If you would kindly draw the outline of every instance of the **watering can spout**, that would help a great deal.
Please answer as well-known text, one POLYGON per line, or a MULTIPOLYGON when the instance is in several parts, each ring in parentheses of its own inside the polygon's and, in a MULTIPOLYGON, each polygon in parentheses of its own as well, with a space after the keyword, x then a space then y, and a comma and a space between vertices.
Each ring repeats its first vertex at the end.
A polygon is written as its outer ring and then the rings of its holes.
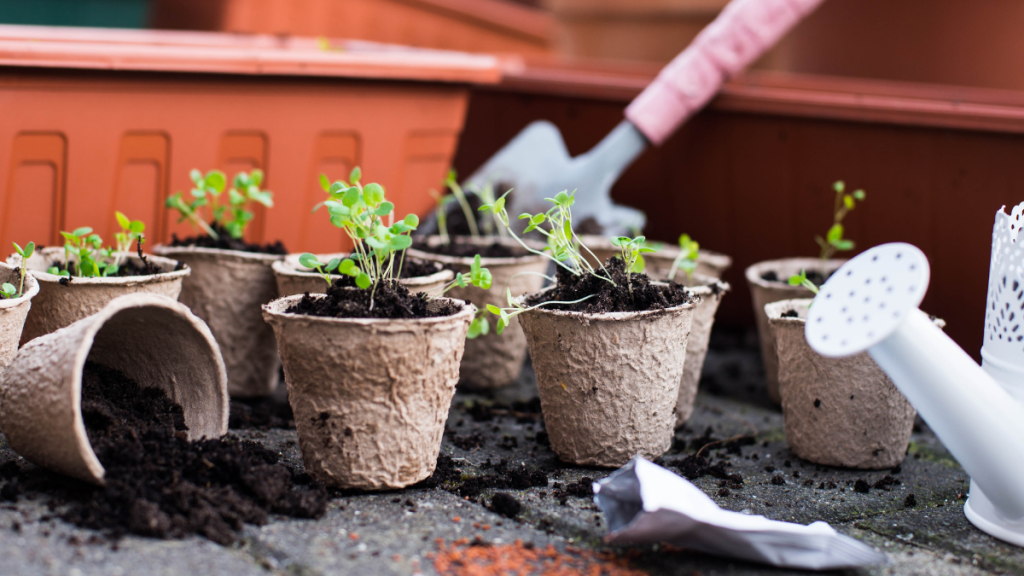
MULTIPOLYGON (((918 308, 929 282, 929 265, 924 253, 910 244, 895 243, 878 246, 859 255, 837 270, 821 289, 810 310, 805 332, 809 345, 823 356, 840 357, 867 351, 913 405, 934 432, 972 478, 972 500, 987 505, 988 522, 1005 528, 999 535, 971 518, 976 525, 998 537, 1024 546, 1024 425, 1024 406, 938 327, 918 308), (974 493, 984 493, 977 500, 974 493)), ((968 507, 968 518, 975 511, 968 507)))

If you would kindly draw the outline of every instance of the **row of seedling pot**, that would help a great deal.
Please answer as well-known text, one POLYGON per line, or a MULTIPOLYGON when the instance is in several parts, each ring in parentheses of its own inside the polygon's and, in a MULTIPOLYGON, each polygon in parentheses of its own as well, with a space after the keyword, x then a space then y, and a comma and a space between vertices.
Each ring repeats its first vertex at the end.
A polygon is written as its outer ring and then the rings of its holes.
MULTIPOLYGON (((32 363, 45 362, 46 343, 72 333, 81 362, 68 364, 68 380, 93 353, 121 368, 129 356, 162 370, 176 363, 182 368, 167 391, 196 425, 189 437, 217 436, 226 430, 226 396, 265 396, 275 389, 281 361, 307 471, 332 486, 367 489, 400 488, 427 478, 435 467, 450 403, 457 385, 483 390, 514 383, 530 350, 552 447, 565 462, 616 467, 638 455, 655 458, 670 448, 674 428, 690 415, 717 305, 729 287, 715 277, 729 262, 723 255, 705 255, 684 235, 678 249, 659 250, 643 238, 583 239, 572 230, 573 193, 558 193, 547 212, 510 218, 502 198, 484 190, 479 215, 492 234, 413 236, 420 222, 414 214, 398 220, 382 186, 362 183, 358 167, 346 181, 322 181, 328 199, 317 207, 353 242, 351 253, 288 255, 281 244, 253 245, 243 239, 253 203, 273 206, 260 171, 238 174, 230 183, 222 172, 192 173, 193 191, 168 198, 168 205, 196 227, 198 235, 155 247, 156 257, 143 254, 144 225, 117 213, 122 228, 112 249, 88 228, 65 233, 64 248, 18 249, 8 270, 20 287, 3 302, 3 322, 24 323, 23 350, 0 379, 0 427, 10 430, 12 445, 32 460, 79 477, 99 482, 94 456, 77 428, 78 463, 60 465, 62 449, 22 424, 33 410, 23 406, 32 363), (151 323, 121 312, 136 305, 117 297, 140 292, 149 293, 138 306, 160 308, 151 298, 179 299, 191 312, 165 304, 185 321, 165 321, 199 329, 167 332, 182 342, 162 347, 151 323), (111 346, 89 334, 122 317, 111 330, 134 343, 111 346), (220 347, 214 367, 197 359, 214 340, 220 347), (221 364, 224 393, 214 391, 221 364), (533 230, 542 242, 522 238, 533 230)), ((143 386, 156 373, 136 372, 143 386)), ((4 342, 5 367, 14 347, 4 342)))

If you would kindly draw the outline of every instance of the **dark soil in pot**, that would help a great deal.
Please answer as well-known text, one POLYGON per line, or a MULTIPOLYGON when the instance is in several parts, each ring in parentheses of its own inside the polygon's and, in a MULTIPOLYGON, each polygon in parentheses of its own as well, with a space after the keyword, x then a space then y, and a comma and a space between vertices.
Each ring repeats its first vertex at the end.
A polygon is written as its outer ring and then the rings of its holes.
POLYGON ((413 245, 414 249, 429 253, 458 257, 467 257, 472 258, 478 254, 483 258, 509 258, 526 256, 531 253, 521 247, 495 243, 488 245, 481 245, 470 243, 461 243, 456 240, 447 244, 432 245, 420 240, 415 240, 413 245))
POLYGON ((301 518, 321 518, 326 512, 327 494, 322 485, 277 463, 278 455, 254 443, 230 438, 187 442, 182 410, 156 388, 143 388, 116 371, 89 362, 83 372, 82 411, 90 443, 106 470, 104 487, 96 487, 41 470, 19 475, 4 486, 2 497, 14 501, 22 491, 36 489, 54 492, 69 504, 61 516, 73 524, 102 531, 114 538, 130 533, 162 538, 182 538, 197 533, 223 545, 233 542, 244 523, 265 525, 271 512, 301 518))
POLYGON ((279 241, 263 244, 245 242, 244 240, 232 238, 222 227, 215 225, 210 225, 220 237, 215 239, 206 234, 180 238, 176 234, 172 234, 171 247, 197 247, 279 255, 287 255, 288 252, 283 243, 279 241))
MULTIPOLYGON (((818 271, 808 270, 806 273, 808 280, 819 287, 823 285, 831 275, 831 273, 827 276, 818 271)), ((788 278, 780 279, 775 271, 770 271, 762 274, 761 279, 770 282, 779 282, 784 284, 788 284, 788 278)))
POLYGON ((306 293, 299 303, 286 310, 291 314, 338 318, 416 319, 449 316, 457 313, 462 309, 452 301, 447 301, 440 306, 433 309, 428 309, 429 300, 421 294, 414 295, 403 285, 397 283, 387 284, 382 283, 375 290, 346 288, 336 285, 329 287, 325 296, 312 296, 306 293))
MULTIPOLYGON (((171 271, 172 270, 163 270, 149 262, 145 255, 139 254, 145 264, 134 261, 126 258, 120 265, 116 274, 110 275, 113 277, 125 277, 148 276, 154 275, 171 271)), ((69 262, 67 267, 73 281, 77 274, 77 267, 75 262, 69 262)), ((65 263, 57 261, 53 261, 49 264, 63 270, 65 263)), ((173 271, 183 270, 185 266, 183 262, 178 262, 173 271)))
POLYGON ((646 274, 634 274, 627 280, 624 262, 618 258, 610 258, 605 263, 605 268, 616 285, 589 274, 578 276, 559 266, 557 270, 557 283, 555 287, 527 301, 530 306, 552 301, 570 302, 592 295, 596 297, 571 305, 555 304, 546 307, 551 309, 578 312, 590 314, 617 312, 634 312, 664 309, 688 303, 693 300, 683 285, 673 282, 666 286, 655 286, 646 274))
MULTIPOLYGON (((426 261, 414 258, 406 258, 402 264, 399 279, 405 279, 418 278, 433 275, 445 269, 440 263, 426 261)), ((350 276, 341 276, 334 280, 333 285, 340 287, 356 288, 355 278, 350 276)), ((315 272, 315 270, 306 269, 303 271, 315 272)), ((400 257, 396 256, 396 267, 400 257)))

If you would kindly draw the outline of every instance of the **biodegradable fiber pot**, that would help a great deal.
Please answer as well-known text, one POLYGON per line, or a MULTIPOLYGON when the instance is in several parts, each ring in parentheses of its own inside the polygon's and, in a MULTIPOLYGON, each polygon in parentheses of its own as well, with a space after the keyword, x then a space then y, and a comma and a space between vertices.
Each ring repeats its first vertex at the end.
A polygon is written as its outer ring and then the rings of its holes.
MULTIPOLYGON (((500 336, 496 333, 492 316, 492 328, 488 334, 468 341, 460 370, 460 386, 473 389, 492 389, 512 384, 520 375, 527 351, 526 339, 516 317, 500 336)), ((482 310, 489 304, 507 308, 506 286, 510 289, 513 297, 540 290, 546 280, 540 275, 547 271, 549 261, 543 256, 529 254, 524 256, 508 258, 482 258, 482 266, 489 269, 493 277, 491 289, 484 290, 470 285, 464 288, 456 287, 446 294, 451 297, 468 301, 482 310)), ((463 273, 469 273, 473 258, 449 256, 409 249, 406 254, 422 259, 435 261, 463 273)), ((488 237, 480 239, 461 238, 457 241, 478 244, 502 243, 511 246, 519 247, 515 240, 488 237)), ((432 236, 427 239, 429 245, 438 245, 441 241, 439 236, 432 236)))
MULTIPOLYGON (((0 299, 0 375, 17 352, 25 321, 31 307, 31 301, 39 292, 39 286, 33 275, 29 274, 25 276, 23 296, 12 299, 0 299)), ((0 262, 0 282, 9 282, 18 287, 20 282, 18 268, 0 262)))
MULTIPOLYGON (((279 297, 283 297, 307 293, 326 293, 327 284, 318 272, 311 272, 299 262, 300 254, 290 254, 284 260, 274 262, 272 266, 275 275, 279 297)), ((454 277, 454 273, 446 268, 427 276, 400 279, 399 283, 405 286, 413 293, 423 292, 429 294, 440 292, 454 277)), ((346 258, 350 253, 318 254, 318 259, 322 262, 328 262, 334 258, 346 258)), ((332 281, 342 277, 334 273, 331 277, 332 281)))
MULTIPOLYGON (((843 358, 827 358, 816 353, 808 344, 805 337, 805 326, 811 299, 781 301, 766 305, 765 309, 775 340, 779 362, 779 379, 786 440, 793 453, 804 459, 818 464, 867 469, 892 468, 904 459, 909 443, 916 411, 885 373, 866 352, 843 358), (782 317, 791 311, 796 311, 798 317, 782 317)), ((944 323, 937 319, 936 324, 941 327, 944 323)))
POLYGON ((25 344, 0 379, 0 427, 17 453, 38 465, 92 483, 103 484, 104 470, 89 443, 81 410, 82 372, 87 361, 95 362, 120 371, 142 386, 157 386, 183 408, 189 440, 218 437, 226 433, 229 407, 224 366, 217 344, 207 326, 184 306, 167 297, 149 294, 133 294, 116 298, 96 314, 25 344))
POLYGON ((228 375, 228 391, 232 397, 256 397, 270 395, 278 385, 280 361, 272 329, 262 320, 260 307, 276 298, 277 290, 272 264, 285 256, 198 247, 173 247, 160 245, 154 248, 154 252, 185 262, 193 272, 183 283, 180 301, 206 322, 220 345, 228 375))
POLYGON ((810 290, 801 286, 790 286, 787 282, 790 276, 798 274, 803 270, 820 272, 827 277, 847 261, 843 259, 834 259, 825 261, 815 258, 790 258, 778 260, 761 262, 748 267, 745 272, 746 278, 751 294, 765 373, 768 395, 773 402, 780 403, 778 368, 775 343, 765 310, 765 305, 783 300, 809 298, 813 296, 810 290), (762 276, 773 272, 779 280, 775 281, 764 280, 762 276))
POLYGON ((692 414, 702 370, 707 353, 716 312, 725 293, 731 289, 730 285, 716 278, 695 273, 688 278, 681 273, 683 284, 687 285, 692 293, 700 297, 700 302, 694 310, 686 351, 686 358, 676 406, 676 428, 683 426, 692 414))
MULTIPOLYGON (((638 455, 651 460, 660 456, 671 446, 676 420, 675 411, 684 370, 687 343, 694 311, 700 301, 668 309, 640 312, 587 314, 538 308, 520 315, 535 370, 546 428, 553 449, 563 461, 574 464, 618 468, 638 455)), ((531 298, 525 295, 519 299, 522 304, 531 298)))
MULTIPOLYGON (((28 268, 39 284, 39 294, 35 297, 27 318, 21 340, 22 345, 39 336, 48 334, 98 312, 113 299, 127 294, 146 293, 161 295, 177 299, 182 289, 183 280, 190 274, 190 269, 175 270, 178 263, 172 260, 155 256, 146 256, 151 263, 161 269, 162 273, 146 276, 94 278, 74 277, 66 280, 46 272, 53 262, 65 262, 65 249, 58 247, 36 249, 28 263, 28 268)), ((8 260, 9 264, 16 266, 20 265, 20 256, 12 255, 8 260)), ((124 254, 125 258, 139 264, 140 260, 135 254, 124 254)))
MULTIPOLYGON (((678 246, 663 244, 657 252, 644 254, 646 265, 645 271, 652 279, 667 280, 675 260, 679 253, 678 246)), ((732 265, 732 259, 724 254, 708 250, 700 249, 695 274, 716 278, 720 278, 732 265)), ((610 239, 601 236, 591 235, 584 235, 579 238, 583 243, 602 264, 609 257, 621 255, 620 249, 611 244, 610 239)), ((592 266, 599 263, 584 251, 584 255, 592 266)), ((682 274, 681 270, 677 275, 677 280, 682 274)))
MULTIPOLYGON (((463 302, 461 311, 451 316, 407 320, 326 318, 286 313, 287 309, 299 302, 303 296, 289 296, 263 306, 263 314, 276 335, 285 371, 289 400, 293 410, 306 472, 334 487, 377 490, 402 488, 429 477, 435 469, 450 404, 459 376, 459 365, 475 308, 463 302)), ((439 298, 438 304, 452 300, 439 298)))

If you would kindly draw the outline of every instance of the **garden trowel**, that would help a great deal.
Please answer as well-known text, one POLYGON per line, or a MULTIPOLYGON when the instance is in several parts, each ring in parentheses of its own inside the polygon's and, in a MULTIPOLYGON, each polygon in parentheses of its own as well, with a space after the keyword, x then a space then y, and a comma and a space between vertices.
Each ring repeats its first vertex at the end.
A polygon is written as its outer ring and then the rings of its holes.
POLYGON ((717 92, 723 82, 759 57, 823 0, 732 0, 716 19, 700 33, 688 47, 661 71, 660 75, 626 108, 624 120, 592 150, 575 157, 569 155, 559 130, 551 122, 539 121, 530 124, 472 175, 465 184, 466 189, 479 189, 490 183, 499 195, 510 188, 514 190, 507 201, 513 216, 523 212, 543 212, 549 207, 544 200, 562 190, 577 191, 574 216, 576 223, 590 217, 602 226, 606 235, 624 234, 643 228, 646 220, 642 212, 612 203, 610 190, 622 172, 651 144, 660 145, 689 117, 701 109, 717 92))

